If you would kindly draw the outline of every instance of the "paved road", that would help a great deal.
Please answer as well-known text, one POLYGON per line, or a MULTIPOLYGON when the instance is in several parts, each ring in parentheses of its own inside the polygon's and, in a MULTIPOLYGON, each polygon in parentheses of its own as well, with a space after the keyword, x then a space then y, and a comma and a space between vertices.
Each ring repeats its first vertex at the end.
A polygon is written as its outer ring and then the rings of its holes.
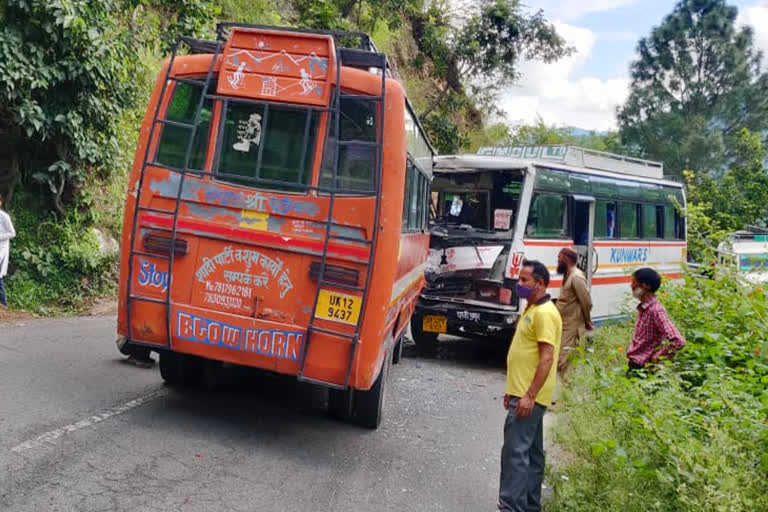
POLYGON ((498 397, 503 389, 503 370, 498 359, 478 356, 479 344, 452 341, 440 352, 449 358, 420 359, 411 348, 401 364, 394 367, 385 420, 379 429, 373 432, 331 420, 324 411, 325 394, 318 388, 297 384, 293 379, 249 373, 237 377, 226 391, 174 390, 164 388, 157 369, 143 370, 123 364, 113 344, 115 317, 91 317, 70 319, 34 320, 0 325, 0 511, 306 511, 494 511, 503 415, 498 397))

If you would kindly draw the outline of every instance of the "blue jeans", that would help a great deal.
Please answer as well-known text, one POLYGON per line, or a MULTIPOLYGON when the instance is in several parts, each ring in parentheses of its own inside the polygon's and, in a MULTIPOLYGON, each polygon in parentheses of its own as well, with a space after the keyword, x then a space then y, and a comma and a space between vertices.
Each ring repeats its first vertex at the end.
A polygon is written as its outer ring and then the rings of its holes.
POLYGON ((541 490, 545 465, 545 455, 543 447, 543 418, 547 408, 536 403, 531 414, 525 418, 517 418, 515 414, 518 398, 513 398, 510 402, 510 406, 504 427, 504 443, 501 455, 501 470, 499 502, 504 512, 539 512, 541 508, 541 490))
POLYGON ((4 284, 3 278, 0 278, 0 304, 7 306, 7 302, 5 293, 4 284))

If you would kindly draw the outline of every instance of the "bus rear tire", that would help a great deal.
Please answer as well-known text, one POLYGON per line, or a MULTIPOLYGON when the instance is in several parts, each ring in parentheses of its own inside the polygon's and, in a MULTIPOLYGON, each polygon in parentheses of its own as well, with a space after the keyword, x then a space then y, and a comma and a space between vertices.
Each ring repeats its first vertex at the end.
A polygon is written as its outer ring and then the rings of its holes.
POLYGON ((349 421, 352 416, 351 404, 352 396, 352 390, 345 390, 329 389, 328 394, 328 413, 334 418, 341 421, 349 421))
POLYGON ((181 358, 176 354, 170 351, 161 351, 159 357, 159 367, 161 376, 167 385, 172 386, 180 386, 183 382, 183 374, 181 364, 181 358))
POLYGON ((354 422, 361 426, 371 429, 376 429, 380 425, 383 415, 383 408, 386 400, 387 390, 392 359, 390 354, 385 359, 378 377, 372 386, 369 391, 352 391, 353 395, 353 406, 352 410, 354 422))
POLYGON ((414 314, 411 319, 411 332, 414 342, 421 353, 430 354, 434 353, 436 351, 438 342, 438 334, 436 333, 424 332, 422 328, 422 316, 414 314))
POLYGON ((160 353, 160 360, 159 364, 161 377, 170 386, 190 386, 195 385, 201 381, 203 367, 200 360, 194 357, 169 351, 164 351, 160 353))

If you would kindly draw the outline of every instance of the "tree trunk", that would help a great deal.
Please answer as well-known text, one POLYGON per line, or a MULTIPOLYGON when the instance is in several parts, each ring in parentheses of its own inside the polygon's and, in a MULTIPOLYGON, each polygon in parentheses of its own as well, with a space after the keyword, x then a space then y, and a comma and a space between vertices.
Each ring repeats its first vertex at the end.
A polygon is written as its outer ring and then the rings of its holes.
POLYGON ((419 116, 421 118, 425 118, 446 98, 449 91, 450 91, 450 88, 447 84, 442 90, 433 100, 424 112, 420 113, 419 116))
POLYGON ((344 6, 341 11, 341 15, 344 19, 348 18, 358 1, 359 0, 348 0, 348 1, 344 6))
POLYGON ((11 202, 15 189, 20 177, 19 166, 19 160, 18 155, 12 153, 11 158, 11 162, 9 171, 10 173, 10 180, 6 186, 6 190, 3 196, 6 207, 11 202))

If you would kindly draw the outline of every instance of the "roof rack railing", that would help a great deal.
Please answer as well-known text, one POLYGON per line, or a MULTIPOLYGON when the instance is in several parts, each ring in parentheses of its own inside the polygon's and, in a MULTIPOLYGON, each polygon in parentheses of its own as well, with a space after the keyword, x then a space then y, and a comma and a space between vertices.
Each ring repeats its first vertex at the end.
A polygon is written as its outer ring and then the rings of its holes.
MULTIPOLYGON (((369 35, 361 32, 319 29, 307 29, 291 27, 285 27, 235 22, 219 22, 216 27, 217 41, 226 41, 230 28, 248 28, 255 29, 331 35, 338 44, 340 57, 342 65, 360 68, 382 68, 381 59, 385 60, 383 66, 386 70, 387 75, 399 80, 386 57, 379 51, 369 35), (339 40, 344 38, 351 39, 357 39, 359 43, 357 48, 350 48, 343 46, 339 40)), ((185 37, 184 38, 194 53, 212 53, 216 45, 216 41, 201 40, 185 37)), ((426 138, 426 131, 418 118, 416 118, 416 123, 419 129, 426 138)), ((411 111, 416 113, 410 101, 406 96, 406 102, 411 111)))
POLYGON ((768 235, 768 227, 763 227, 752 225, 748 225, 744 228, 749 232, 755 234, 768 235))

